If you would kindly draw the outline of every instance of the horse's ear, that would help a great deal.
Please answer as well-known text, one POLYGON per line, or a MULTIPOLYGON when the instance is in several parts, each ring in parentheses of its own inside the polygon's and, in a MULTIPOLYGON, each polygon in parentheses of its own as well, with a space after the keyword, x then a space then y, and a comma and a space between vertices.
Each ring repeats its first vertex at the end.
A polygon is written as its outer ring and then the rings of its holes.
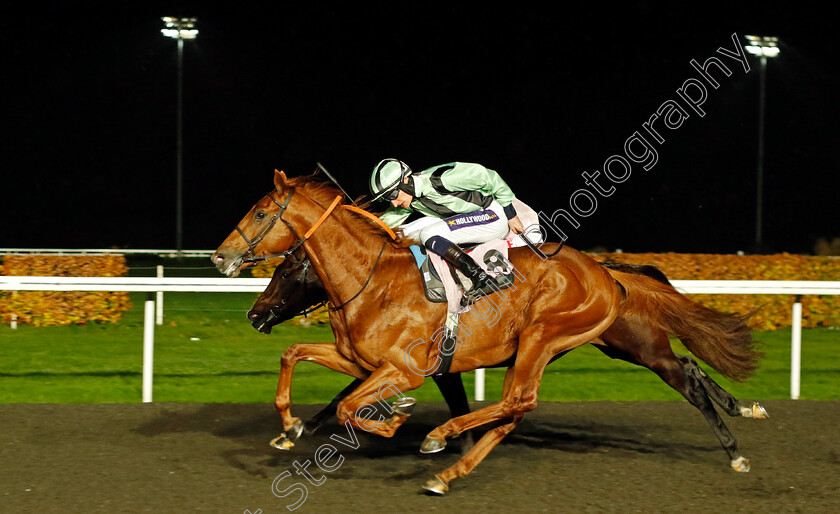
POLYGON ((282 194, 284 190, 288 188, 287 183, 287 177, 283 171, 275 170, 274 179, 274 184, 277 191, 282 194))

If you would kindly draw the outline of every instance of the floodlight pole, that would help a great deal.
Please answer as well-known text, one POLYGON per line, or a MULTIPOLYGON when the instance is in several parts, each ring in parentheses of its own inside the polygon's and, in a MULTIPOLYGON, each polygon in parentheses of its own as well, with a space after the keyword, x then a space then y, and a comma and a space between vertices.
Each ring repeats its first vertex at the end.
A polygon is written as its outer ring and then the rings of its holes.
POLYGON ((176 247, 178 259, 182 258, 183 244, 183 57, 184 39, 179 37, 177 40, 177 96, 176 149, 177 154, 176 161, 176 247))
POLYGON ((182 258, 183 252, 183 61, 184 39, 196 39, 198 32, 195 28, 196 18, 182 18, 164 17, 165 28, 160 31, 167 37, 171 37, 177 40, 177 103, 176 126, 176 247, 178 259, 182 258))
POLYGON ((765 37, 748 35, 745 36, 749 43, 745 48, 750 53, 759 56, 759 108, 758 131, 757 161, 756 198, 756 215, 755 238, 754 244, 756 252, 761 252, 763 248, 763 228, 762 224, 763 216, 764 163, 764 137, 766 90, 766 75, 767 59, 779 55, 778 41, 777 37, 765 37))
POLYGON ((763 55, 760 56, 759 79, 759 108, 758 131, 757 159, 756 206, 755 248, 758 253, 762 250, 763 244, 762 232, 763 208, 764 158, 764 136, 765 114, 766 90, 766 75, 767 57, 763 55))

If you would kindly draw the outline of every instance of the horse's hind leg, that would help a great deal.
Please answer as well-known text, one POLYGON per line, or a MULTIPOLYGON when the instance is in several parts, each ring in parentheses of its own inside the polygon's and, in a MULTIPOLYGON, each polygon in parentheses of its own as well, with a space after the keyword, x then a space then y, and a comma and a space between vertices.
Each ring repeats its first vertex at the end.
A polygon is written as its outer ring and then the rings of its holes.
POLYGON ((703 384, 702 377, 696 372, 701 370, 697 367, 693 369, 687 369, 680 363, 686 386, 685 398, 701 411, 726 452, 730 456, 731 466, 735 471, 746 472, 750 469, 749 460, 740 455, 736 440, 717 412, 703 384))
POLYGON ((718 384, 707 374, 700 367, 693 358, 689 356, 676 354, 676 358, 680 361, 689 373, 695 374, 711 399, 723 409, 730 416, 740 416, 757 419, 767 419, 769 416, 764 408, 756 402, 749 406, 744 406, 727 391, 718 384))
POLYGON ((514 429, 524 417, 524 413, 519 413, 514 415, 510 422, 487 431, 471 449, 455 464, 427 481, 423 486, 423 490, 439 495, 445 494, 449 489, 448 483, 454 478, 468 475, 504 437, 514 429))
POLYGON ((609 348, 597 347, 612 358, 618 358, 639 364, 652 370, 670 386, 682 395, 701 412, 730 458, 732 467, 737 471, 749 471, 749 460, 740 455, 736 440, 717 412, 703 383, 703 373, 698 366, 687 366, 673 353, 667 334, 663 331, 625 320, 618 321, 600 336, 602 340, 609 348))
POLYGON ((526 330, 520 335, 518 349, 513 366, 508 369, 505 379, 503 396, 500 402, 448 421, 430 432, 421 446, 421 453, 433 453, 446 447, 446 438, 476 427, 499 421, 505 423, 486 432, 470 451, 453 465, 438 474, 424 485, 425 490, 444 495, 451 480, 468 475, 508 433, 516 427, 528 412, 536 408, 540 383, 546 366, 554 355, 571 350, 591 340, 606 328, 612 319, 605 317, 591 325, 588 331, 572 335, 559 334, 559 327, 564 327, 562 320, 555 323, 554 327, 538 326, 526 330))
MULTIPOLYGON (((433 375, 433 379, 441 392, 449 408, 452 419, 470 413, 470 408, 463 382, 461 373, 448 373, 441 375, 433 375)), ((466 431, 462 436, 462 451, 466 451, 473 446, 474 442, 472 431, 466 431)))

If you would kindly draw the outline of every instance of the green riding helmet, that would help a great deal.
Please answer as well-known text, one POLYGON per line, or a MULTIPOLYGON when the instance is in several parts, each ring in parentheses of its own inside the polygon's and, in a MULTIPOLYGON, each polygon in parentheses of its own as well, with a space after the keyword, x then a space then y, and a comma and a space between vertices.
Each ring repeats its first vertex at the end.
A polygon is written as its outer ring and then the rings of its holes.
POLYGON ((411 169, 404 162, 391 158, 381 160, 375 167, 371 175, 369 185, 372 196, 372 201, 377 201, 382 199, 390 201, 396 198, 399 192, 399 187, 404 179, 412 173, 411 169))

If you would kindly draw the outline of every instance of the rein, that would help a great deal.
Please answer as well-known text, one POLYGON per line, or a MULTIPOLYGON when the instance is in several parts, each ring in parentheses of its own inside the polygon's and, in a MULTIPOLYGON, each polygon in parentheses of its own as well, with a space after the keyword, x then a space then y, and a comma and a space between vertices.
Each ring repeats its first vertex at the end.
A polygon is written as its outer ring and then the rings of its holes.
POLYGON ((392 240, 396 240, 396 235, 391 228, 380 219, 380 218, 365 210, 352 205, 342 205, 341 207, 345 209, 362 215, 370 219, 380 226, 391 238, 392 240))
POLYGON ((380 260, 386 246, 388 242, 384 242, 378 256, 370 273, 367 279, 358 292, 352 297, 348 300, 338 306, 334 307, 330 307, 330 311, 337 311, 341 309, 361 294, 367 286, 371 280, 380 260))

